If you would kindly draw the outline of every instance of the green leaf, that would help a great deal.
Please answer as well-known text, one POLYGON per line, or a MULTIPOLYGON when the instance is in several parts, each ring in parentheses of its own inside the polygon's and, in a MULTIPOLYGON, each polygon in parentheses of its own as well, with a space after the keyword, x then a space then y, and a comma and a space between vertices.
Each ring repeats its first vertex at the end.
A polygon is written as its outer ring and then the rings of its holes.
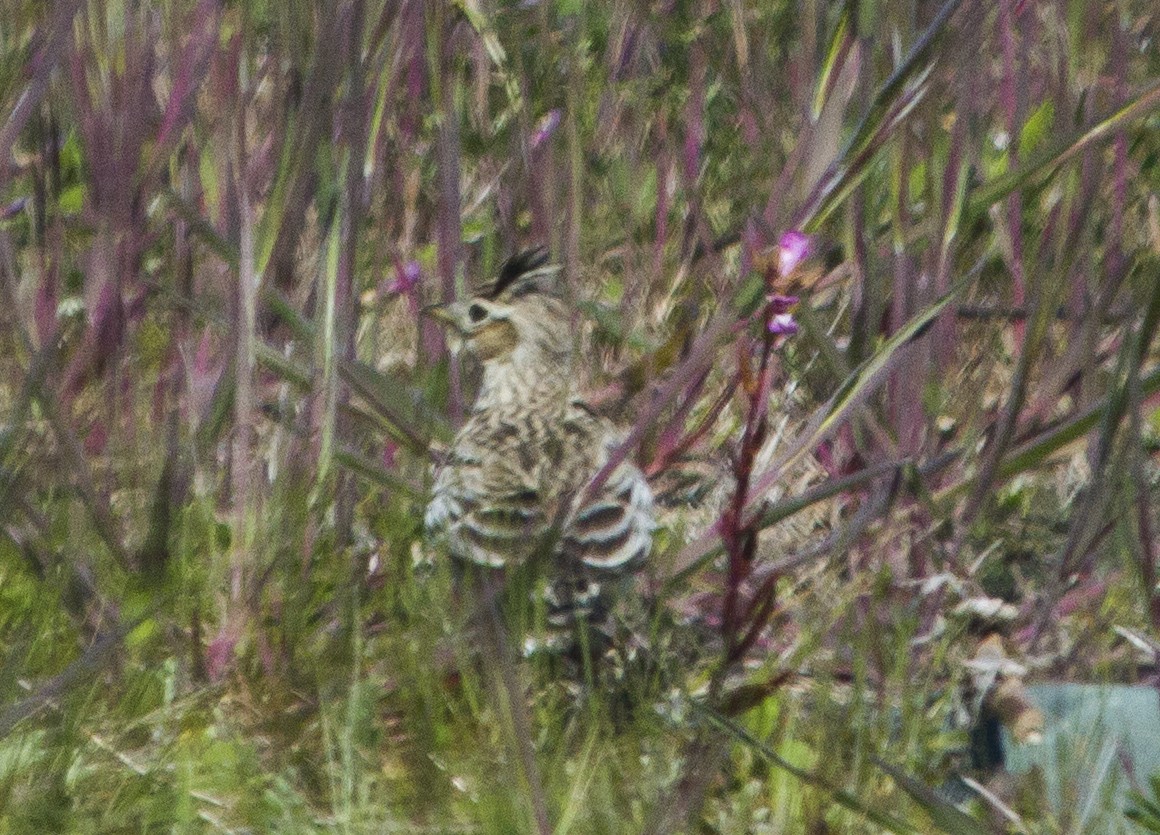
POLYGON ((1089 128, 1035 156, 1017 170, 998 177, 978 190, 968 203, 973 214, 984 211, 988 207, 1025 186, 1039 182, 1049 177, 1062 165, 1090 145, 1108 138, 1132 120, 1146 114, 1160 106, 1160 81, 1154 83, 1114 113, 1089 128))
POLYGON ((77 215, 83 208, 88 195, 88 189, 82 184, 75 184, 64 189, 59 196, 58 205, 60 212, 66 216, 77 215))
POLYGON ((912 826, 884 810, 873 808, 848 791, 832 785, 822 777, 792 764, 756 738, 744 728, 733 720, 702 705, 697 705, 698 711, 707 717, 712 724, 724 730, 770 764, 789 773, 800 780, 828 793, 835 803, 852 812, 862 815, 876 825, 891 832, 908 833, 916 831, 912 826))
POLYGON ((1045 140, 1054 122, 1054 103, 1048 99, 1040 104, 1026 121, 1020 135, 1020 152, 1031 152, 1037 149, 1045 140))
POLYGON ((902 770, 876 757, 872 759, 877 766, 890 775, 895 782, 923 808, 940 831, 954 835, 988 835, 992 831, 979 821, 957 808, 954 804, 938 795, 933 789, 908 775, 902 770))
POLYGON ((835 28, 829 43, 824 61, 819 75, 811 108, 811 117, 813 121, 817 121, 821 114, 840 66, 837 62, 838 58, 843 55, 848 46, 850 23, 850 6, 846 5, 835 28))

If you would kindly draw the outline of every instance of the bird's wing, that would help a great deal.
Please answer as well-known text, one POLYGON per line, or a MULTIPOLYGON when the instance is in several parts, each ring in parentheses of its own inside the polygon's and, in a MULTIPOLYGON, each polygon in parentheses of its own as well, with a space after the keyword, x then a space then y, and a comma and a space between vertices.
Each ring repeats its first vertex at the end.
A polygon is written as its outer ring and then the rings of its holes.
POLYGON ((501 568, 526 559, 550 529, 537 484, 518 457, 504 454, 491 439, 467 432, 454 446, 450 457, 437 474, 430 503, 426 511, 425 526, 433 534, 446 536, 449 550, 457 558, 491 568, 501 568))
POLYGON ((573 435, 588 434, 588 463, 584 479, 578 482, 574 508, 568 515, 562 530, 562 550, 564 558, 600 572, 621 573, 636 569, 648 555, 655 526, 652 493, 644 476, 634 464, 626 460, 618 464, 593 496, 586 496, 588 480, 602 468, 621 441, 608 424, 577 402, 566 417, 566 429, 571 426, 573 435))

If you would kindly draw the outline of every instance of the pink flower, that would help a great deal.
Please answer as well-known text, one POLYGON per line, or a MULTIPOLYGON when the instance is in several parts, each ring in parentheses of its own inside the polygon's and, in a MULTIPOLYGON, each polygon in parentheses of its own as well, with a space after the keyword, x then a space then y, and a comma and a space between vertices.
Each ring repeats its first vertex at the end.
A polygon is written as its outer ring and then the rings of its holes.
POLYGON ((769 322, 768 328, 770 332, 779 336, 791 336, 797 334, 801 329, 790 313, 775 314, 769 322))
POLYGON ((768 297, 768 310, 770 318, 767 325, 769 332, 777 336, 776 345, 782 345, 785 340, 799 332, 800 327, 790 312, 791 308, 799 302, 798 297, 775 294, 768 297))
POLYGON ((421 276, 421 269, 418 263, 414 261, 409 261, 404 264, 397 265, 395 279, 386 287, 386 293, 391 295, 410 293, 418 283, 421 276))
POLYGON ((812 243, 808 236, 797 230, 791 230, 783 233, 778 244, 778 274, 783 277, 791 274, 810 254, 812 243))

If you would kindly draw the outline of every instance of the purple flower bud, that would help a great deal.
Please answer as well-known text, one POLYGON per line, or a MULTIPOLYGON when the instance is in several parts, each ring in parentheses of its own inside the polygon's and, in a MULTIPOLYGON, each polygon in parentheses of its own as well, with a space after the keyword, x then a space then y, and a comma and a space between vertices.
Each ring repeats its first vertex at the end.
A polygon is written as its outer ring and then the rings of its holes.
POLYGON ((799 302, 799 298, 796 296, 775 295, 769 296, 768 301, 771 307, 771 313, 774 315, 787 314, 790 309, 799 302))
POLYGON ((799 326, 790 313, 777 313, 771 317, 768 326, 769 331, 774 334, 779 336, 786 337, 794 335, 799 332, 799 326))
POLYGON ((795 230, 784 232, 779 241, 778 248, 778 275, 785 276, 791 274, 810 253, 812 244, 810 238, 802 232, 795 230))
POLYGON ((561 111, 558 109, 551 110, 538 120, 530 139, 530 145, 532 150, 539 148, 554 132, 560 123, 561 117, 561 111))
POLYGON ((772 294, 767 298, 769 319, 767 326, 770 333, 774 334, 778 337, 777 344, 782 344, 787 338, 796 334, 800 329, 798 324, 790 312, 791 308, 799 302, 799 297, 776 294, 772 294))

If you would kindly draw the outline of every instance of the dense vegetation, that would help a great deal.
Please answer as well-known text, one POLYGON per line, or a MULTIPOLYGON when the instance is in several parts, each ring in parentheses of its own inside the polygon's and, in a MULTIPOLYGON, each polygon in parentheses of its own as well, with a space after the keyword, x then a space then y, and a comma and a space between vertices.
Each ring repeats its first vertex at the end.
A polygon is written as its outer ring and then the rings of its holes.
POLYGON ((1095 775, 1061 772, 1073 792, 994 782, 970 755, 969 727, 1004 686, 1018 735, 1023 681, 1155 682, 1160 634, 1156 447, 1160 414, 1160 10, 1153 0, 1020 0, 529 2, 108 2, 0 0, 0 833, 93 831, 610 832, 1113 832, 1133 826, 1118 806, 1093 803, 1095 775), (422 541, 430 464, 471 401, 472 368, 450 357, 421 305, 460 296, 517 248, 549 245, 576 304, 586 391, 630 430, 628 449, 666 499, 661 531, 638 595, 652 616, 633 648, 649 660, 622 693, 562 691, 549 659, 481 659, 463 630, 470 606, 455 591, 447 559, 422 541), (954 773, 990 788, 947 790, 954 773))

